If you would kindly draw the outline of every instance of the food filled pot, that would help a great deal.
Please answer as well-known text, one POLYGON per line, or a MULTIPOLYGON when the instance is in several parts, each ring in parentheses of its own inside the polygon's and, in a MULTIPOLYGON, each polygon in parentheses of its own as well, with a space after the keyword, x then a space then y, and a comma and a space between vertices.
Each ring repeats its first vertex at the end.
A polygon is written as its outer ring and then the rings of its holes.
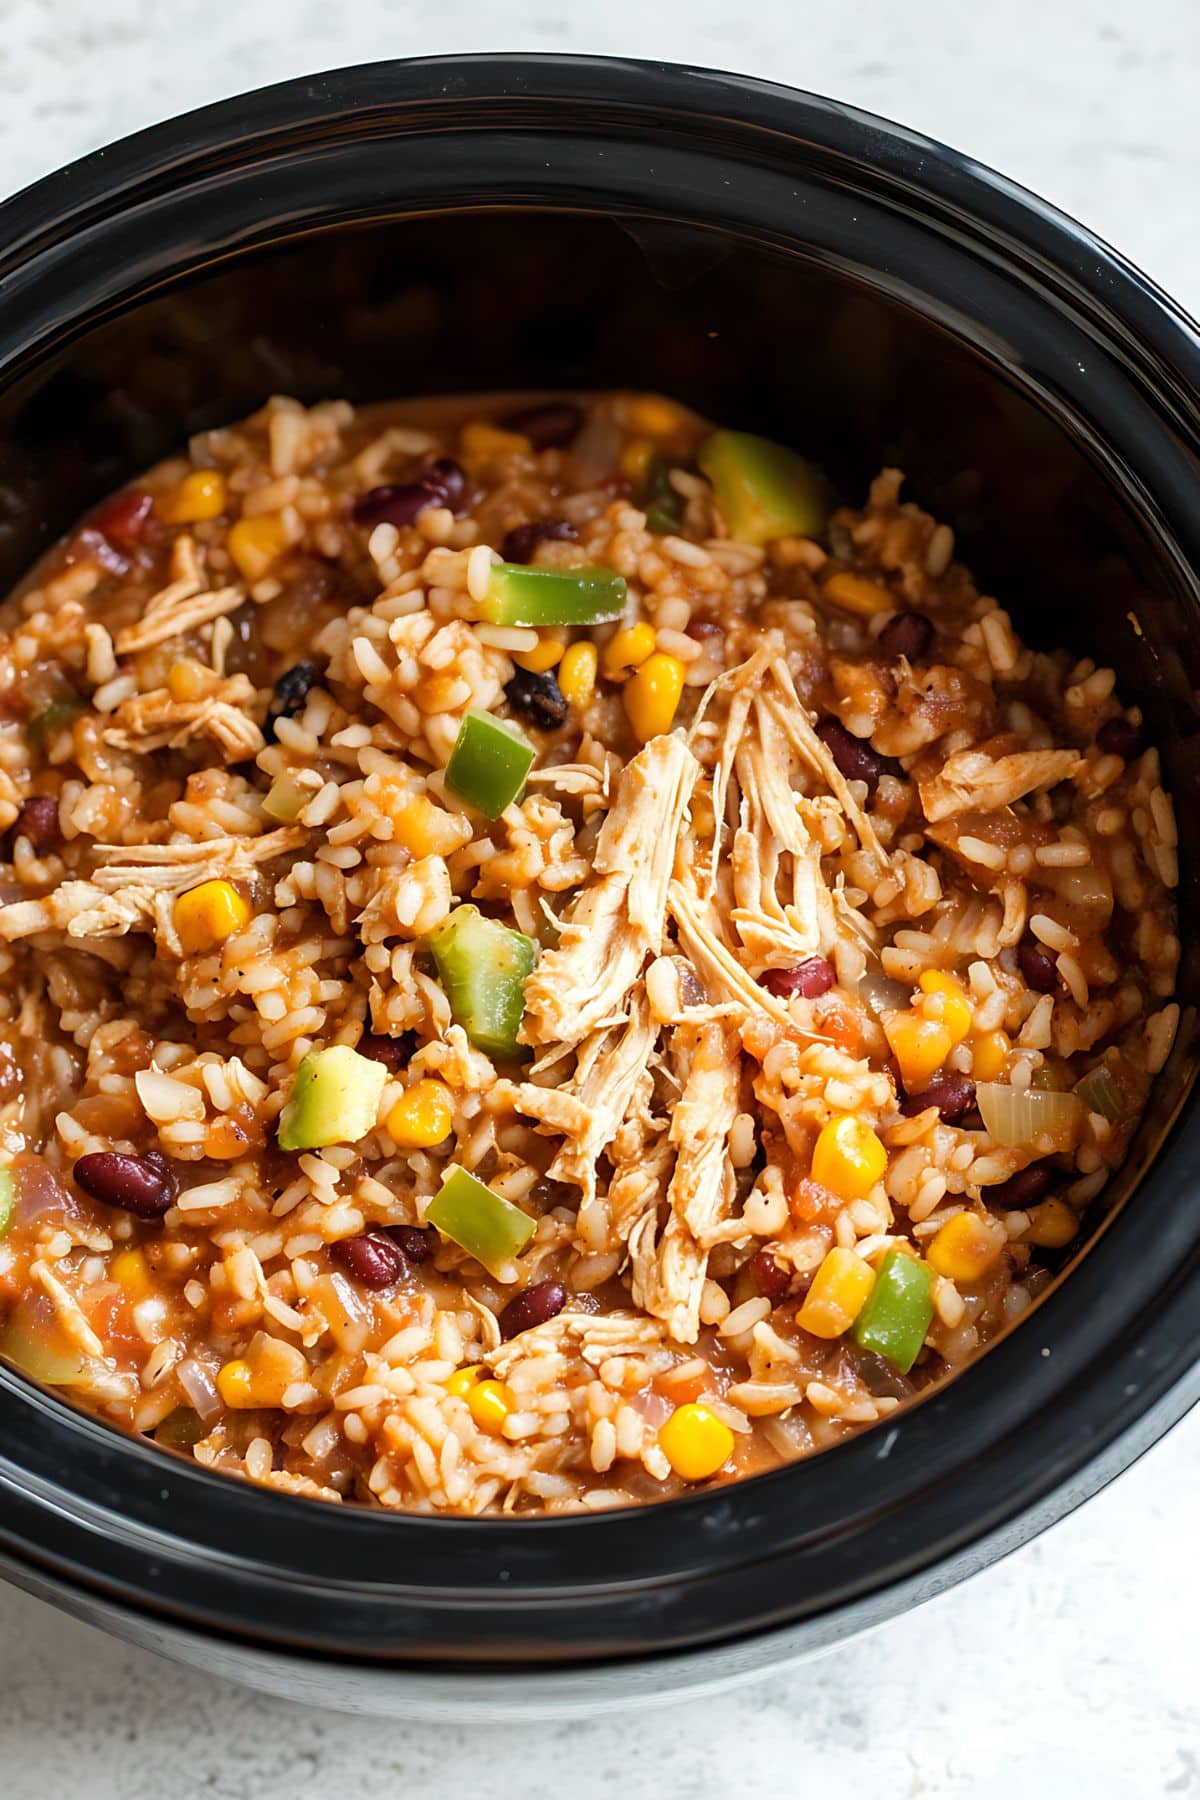
MULTIPOLYGON (((657 1503, 535 1516, 432 1516, 325 1502, 236 1480, 77 1412, 0 1364, 0 1556, 14 1580, 138 1641, 282 1692, 397 1713, 523 1712, 626 1703, 654 1658, 656 1694, 736 1676, 870 1627, 995 1558, 1096 1490, 1176 1420, 1195 1395, 1196 1222, 1185 1200, 1195 1152, 1192 913, 1197 471, 1196 332, 1161 295, 1077 227, 947 151, 843 108, 733 77, 574 59, 485 58, 382 65, 270 90, 149 132, 11 201, 0 217, 0 578, 6 591, 98 501, 201 434, 254 413, 272 394, 364 404, 420 395, 559 395, 558 418, 507 402, 469 404, 470 454, 353 499, 377 565, 388 565, 417 500, 440 514, 447 553, 480 458, 599 442, 636 412, 592 395, 671 394, 676 485, 647 496, 642 439, 621 440, 622 495, 671 514, 651 531, 688 567, 688 528, 763 538, 745 503, 803 477, 766 439, 818 459, 832 497, 857 505, 881 465, 899 466, 923 517, 945 521, 982 594, 996 594, 1035 651, 1062 647, 1118 673, 1120 701, 1145 723, 1179 813, 1178 978, 1147 1107, 1120 1168, 981 1357, 919 1402, 806 1459, 706 1488, 732 1438, 711 1411, 667 1460, 657 1503)), ((498 654, 538 652, 527 564, 548 557, 517 523, 500 567, 463 573, 498 654)), ((73 1174, 84 1194, 143 1220, 169 1211, 179 1184, 161 1159, 110 1154, 84 1134, 73 1174)), ((491 817, 518 793, 528 746, 475 720, 449 756, 449 783, 491 817)), ((313 1092, 342 1078, 339 1065, 300 1064, 277 1128, 280 1152, 301 1152, 369 1130, 312 1122, 313 1092)), ((339 1251, 342 1274, 370 1290, 407 1270, 400 1216, 393 1236, 349 1238, 339 1251)), ((222 466, 200 449, 196 468, 167 464, 158 514, 203 520, 222 466)), ((835 978, 832 965, 759 974, 768 1010, 807 1020, 835 978)), ((1029 990, 1074 978, 1067 940, 1049 916, 1016 953, 1029 990)), ((585 496, 567 490, 547 577, 569 584, 579 534, 612 564, 585 496)), ((948 1120, 969 1106, 964 1084, 928 1088, 904 1067, 900 992, 879 999, 908 1096, 948 1120)), ((881 778, 834 719, 805 751, 871 797, 881 778)), ((462 1170, 421 1217, 488 1266, 462 1212, 480 1198, 462 1170)), ((863 515, 835 513, 829 545, 849 567, 896 499, 886 482, 863 515)), ((637 737, 666 745, 659 690, 612 658, 637 737)), ((918 612, 897 611, 878 639, 893 660, 920 664, 934 627, 918 612)), ((804 605, 818 564, 806 511, 791 505, 765 536, 788 535, 804 605)), ((453 1001, 456 955, 490 921, 465 907, 429 942, 453 1001)), ((613 576, 595 570, 575 580, 572 621, 615 623, 613 576)), ((549 1281, 521 1296, 501 1333, 518 1341, 564 1308, 549 1281)), ((565 696, 534 666, 505 691, 536 728, 565 696)), ((240 897, 227 883, 172 926, 186 953, 240 897)), ((204 1413, 253 1372, 194 1368, 184 1391, 204 1413)), ((1101 751, 1120 766, 1137 732, 1098 689, 1101 751)), ((966 995, 922 976, 931 1007, 910 1029, 937 1036, 966 995)), ((901 1357, 885 1316, 858 1343, 906 1374, 925 1326, 901 1357)), ((297 663, 275 681, 274 727, 304 706, 297 663)), ((25 855, 37 852, 44 792, 27 800, 25 855)), ((472 1415, 481 1425, 505 1384, 478 1380, 472 1415)), ((841 1250, 870 1289, 877 1316, 885 1277, 841 1250)), ((156 649, 155 633, 123 620, 129 653, 156 649)), ((470 1040, 503 1058, 495 1017, 470 1040)), ((848 612, 867 610, 861 577, 846 575, 848 612)), ((847 1163, 840 1139, 822 1165, 835 1187, 847 1163)), ((1042 1110, 1079 1109, 1050 1079, 1042 1110)), ((981 1090, 985 1126, 1002 1143, 1006 1126, 981 1090)), ((925 567, 939 577, 947 560, 928 536, 925 567)), ((899 1257, 898 1297, 922 1262, 899 1257)), ((967 857, 1002 851, 964 836, 967 857)), ((1032 1187, 1005 1202, 1037 1212, 1032 1187)), ((371 1073, 371 1119, 386 1081, 371 1073)))

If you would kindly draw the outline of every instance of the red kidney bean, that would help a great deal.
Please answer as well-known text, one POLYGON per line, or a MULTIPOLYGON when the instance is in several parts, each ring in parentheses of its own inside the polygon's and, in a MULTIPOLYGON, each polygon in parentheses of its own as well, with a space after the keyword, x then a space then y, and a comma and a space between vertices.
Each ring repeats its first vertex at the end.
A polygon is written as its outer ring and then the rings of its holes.
POLYGON ((460 464, 448 457, 442 457, 435 460, 424 473, 422 478, 426 483, 437 486, 443 497, 442 503, 456 513, 460 510, 465 499, 467 490, 467 476, 460 464))
POLYGON ((986 1187, 981 1191, 987 1205, 1002 1210, 1022 1210, 1041 1202, 1054 1182, 1056 1170, 1047 1160, 1031 1163, 1001 1184, 986 1187))
POLYGON ((856 737, 835 717, 827 716, 819 721, 815 729, 817 735, 826 746, 836 766, 847 781, 856 780, 866 783, 869 796, 873 796, 884 773, 896 773, 896 765, 873 750, 869 743, 856 737))
POLYGON ((560 688, 553 670, 537 674, 518 667, 503 691, 512 709, 535 725, 543 729, 552 729, 563 723, 568 714, 568 704, 560 688))
POLYGON ((878 639, 879 647, 890 657, 903 657, 911 661, 918 661, 925 656, 933 639, 934 629, 932 621, 923 614, 915 611, 899 613, 885 626, 878 639))
POLYGON ((961 1119, 975 1103, 976 1093, 974 1082, 964 1075, 952 1073, 935 1079, 924 1091, 906 1097, 900 1101, 900 1111, 904 1116, 914 1117, 931 1107, 936 1107, 944 1120, 951 1122, 961 1119))
POLYGON ((514 527, 505 535, 501 547, 501 559, 508 563, 526 564, 530 562, 538 544, 543 541, 577 541, 578 535, 576 528, 569 520, 555 517, 544 517, 514 527))
POLYGON ((807 998, 814 998, 826 993, 835 983, 835 974, 832 965, 826 958, 814 956, 793 967, 767 970, 758 977, 758 985, 777 997, 789 998, 797 994, 807 998))
POLYGON ((17 818, 11 830, 12 837, 25 837, 35 852, 42 853, 55 848, 61 841, 58 800, 54 796, 40 795, 31 797, 23 802, 17 818))
POLYGON ((116 495, 103 505, 89 523, 120 551, 132 552, 141 540, 152 515, 154 502, 150 494, 135 490, 116 495))
POLYGON ((129 559, 100 531, 93 526, 85 526, 74 535, 65 551, 64 560, 69 564, 85 561, 96 561, 107 573, 119 576, 128 572, 130 565, 129 559))
POLYGON ((160 1153, 154 1150, 138 1155, 110 1151, 87 1154, 75 1163, 73 1173, 77 1183, 91 1198, 147 1219, 160 1217, 168 1211, 179 1191, 178 1179, 172 1167, 160 1153))
POLYGON ((421 478, 412 482, 380 486, 368 491, 353 503, 351 514, 354 523, 371 527, 383 523, 389 523, 399 528, 413 524, 421 512, 432 506, 443 506, 445 502, 442 488, 435 482, 421 478))
POLYGON ((393 1285, 408 1271, 407 1260, 401 1248, 380 1229, 372 1229, 362 1234, 339 1240, 330 1247, 330 1258, 341 1265, 360 1285, 373 1290, 381 1290, 393 1285))
POLYGON ((360 1055, 382 1064, 391 1072, 397 1072, 406 1068, 416 1050, 417 1044, 416 1033, 409 1031, 394 1037, 380 1034, 364 1033, 355 1047, 360 1055))
POLYGON ((549 402, 520 409, 506 415, 498 421, 502 428, 529 437, 535 451, 566 447, 577 435, 583 423, 583 409, 573 402, 549 402))
POLYGON ((1137 727, 1121 715, 1104 722, 1097 734, 1096 739, 1097 748, 1107 755, 1116 755, 1127 762, 1141 751, 1141 734, 1137 727))
POLYGON ((765 1297, 776 1303, 783 1299, 791 1285, 793 1270, 779 1261, 770 1251, 764 1249, 757 1252, 749 1261, 747 1266, 752 1277, 765 1297))
POLYGON ((499 1314, 499 1324, 503 1338, 510 1339, 555 1317, 564 1309, 567 1296, 564 1285, 552 1279, 533 1284, 512 1300, 499 1314))
POLYGON ((1057 968, 1054 954, 1046 947, 1032 937, 1026 937, 1019 944, 1017 950, 1017 962, 1022 975, 1029 987, 1040 993, 1053 993, 1061 991, 1062 985, 1057 968))
POLYGON ((416 1266, 428 1260, 432 1253, 432 1246, 428 1231, 422 1227, 407 1225, 386 1227, 387 1234, 399 1247, 408 1261, 416 1266))

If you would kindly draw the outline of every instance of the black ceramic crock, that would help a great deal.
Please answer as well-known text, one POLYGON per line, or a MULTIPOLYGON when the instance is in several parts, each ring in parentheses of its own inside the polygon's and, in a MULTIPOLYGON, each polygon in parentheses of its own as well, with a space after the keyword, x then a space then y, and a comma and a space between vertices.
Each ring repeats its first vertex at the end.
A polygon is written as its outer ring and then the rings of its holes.
POLYGON ((1090 234, 998 176, 912 133, 834 103, 738 77, 605 59, 483 57, 380 64, 292 83, 195 113, 89 157, 0 207, 0 589, 97 497, 201 427, 244 414, 273 392, 361 399, 458 389, 617 385, 668 390, 723 421, 781 436, 822 462, 851 497, 886 460, 905 468, 913 496, 951 522, 984 587, 1003 596, 1024 634, 1117 666, 1123 697, 1144 707, 1179 804, 1184 868, 1181 1036, 1127 1168, 1071 1272, 1026 1321, 954 1383, 892 1423, 794 1468, 662 1507, 552 1521, 428 1519, 326 1507, 217 1478, 108 1429, 0 1370, 0 1568, 21 1585, 140 1640, 291 1694, 394 1711, 551 1710, 662 1692, 824 1646, 916 1603, 1021 1542, 1104 1484, 1176 1420, 1195 1396, 1200 1284, 1200 1127, 1189 1091, 1196 1058, 1198 589, 1200 558, 1200 338, 1174 305, 1090 234))

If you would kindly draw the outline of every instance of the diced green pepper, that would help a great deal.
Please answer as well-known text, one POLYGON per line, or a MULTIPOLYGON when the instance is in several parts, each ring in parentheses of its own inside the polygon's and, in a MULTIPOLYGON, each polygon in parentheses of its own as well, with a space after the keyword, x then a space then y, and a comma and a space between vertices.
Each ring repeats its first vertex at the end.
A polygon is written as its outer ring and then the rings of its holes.
POLYGON ((1111 1123, 1118 1123, 1124 1115, 1125 1103, 1118 1083, 1111 1069, 1105 1064, 1101 1063, 1084 1075, 1075 1087, 1074 1092, 1088 1112, 1098 1114, 1111 1123))
POLYGON ((0 1355, 33 1379, 49 1386, 72 1386, 87 1379, 88 1366, 83 1356, 55 1323, 45 1327, 17 1310, 0 1330, 0 1355))
POLYGON ((311 792, 303 787, 290 775, 285 773, 276 777, 263 800, 263 811, 270 817, 283 824, 293 823, 312 796, 311 792))
POLYGON ((156 1428, 153 1434, 155 1441, 160 1445, 181 1451, 191 1450, 206 1434, 208 1429, 196 1411, 191 1407, 179 1406, 167 1415, 156 1428))
POLYGON ((820 469, 791 450, 754 434, 722 430, 712 433, 701 446, 698 461, 712 484, 720 510, 733 539, 759 546, 782 536, 819 537, 824 531, 829 508, 828 486, 820 469))
POLYGON ((647 463, 642 491, 641 503, 645 512, 647 528, 656 535, 669 535, 677 531, 682 518, 684 502, 683 497, 670 482, 670 466, 656 454, 652 454, 647 463))
POLYGON ((461 1167, 452 1166, 447 1173, 442 1186, 427 1210, 426 1221, 476 1259, 493 1275, 501 1275, 534 1235, 536 1221, 461 1167))
POLYGON ((597 567, 557 570, 503 563, 492 566, 487 596, 482 605, 483 616, 489 623, 505 626, 589 625, 614 621, 623 615, 627 589, 624 578, 609 570, 597 567))
POLYGON ((881 1355, 901 1373, 907 1373, 915 1362, 933 1317, 933 1274, 928 1265, 897 1249, 890 1251, 880 1266, 875 1284, 855 1323, 853 1335, 862 1348, 881 1355))
POLYGON ((0 1242, 5 1238, 12 1225, 15 1208, 15 1180, 11 1168, 0 1168, 0 1242))
POLYGON ((29 718, 25 730, 26 738, 31 747, 41 750, 76 717, 81 709, 82 702, 72 689, 71 694, 52 699, 29 718))
POLYGON ((278 1144, 285 1151, 302 1150, 358 1141, 374 1128, 387 1075, 385 1066, 343 1044, 309 1052, 299 1063, 291 1094, 280 1116, 278 1144))
POLYGON ((455 1020, 462 1025, 471 1043, 491 1056, 510 1058, 518 1054, 517 1035, 524 1011, 524 985, 536 962, 537 949, 532 939, 485 916, 473 905, 459 905, 428 941, 455 1020))
POLYGON ((450 788, 470 805, 490 819, 498 819, 509 805, 520 797, 535 753, 534 748, 518 725, 481 712, 468 712, 464 718, 446 770, 446 779, 450 788))

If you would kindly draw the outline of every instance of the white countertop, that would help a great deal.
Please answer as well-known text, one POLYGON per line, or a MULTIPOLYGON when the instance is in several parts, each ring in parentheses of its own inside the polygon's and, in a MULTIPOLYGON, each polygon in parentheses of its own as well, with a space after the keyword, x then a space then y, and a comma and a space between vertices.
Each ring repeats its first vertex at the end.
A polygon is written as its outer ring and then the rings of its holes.
MULTIPOLYGON (((1121 1800, 1200 1795, 1200 1692, 1196 1656, 1200 1584, 1193 1534, 1200 1509, 1200 1416, 1194 1416, 1100 1498, 1007 1562, 862 1643, 748 1690, 616 1721, 451 1731, 309 1713, 174 1667, 112 1641, 7 1588, 0 1589, 0 1793, 94 1800, 272 1800, 479 1795, 491 1800, 703 1800, 859 1794, 880 1800, 1121 1800)), ((384 56, 504 48, 626 53, 740 69, 839 96, 916 126, 1000 168, 1088 222, 1199 313, 1200 13, 1194 0, 1015 0, 979 7, 971 0, 759 0, 756 6, 720 0, 606 0, 586 8, 577 0, 367 0, 330 8, 307 0, 104 0, 0 0, 0 195, 137 126, 271 80, 384 56)))

